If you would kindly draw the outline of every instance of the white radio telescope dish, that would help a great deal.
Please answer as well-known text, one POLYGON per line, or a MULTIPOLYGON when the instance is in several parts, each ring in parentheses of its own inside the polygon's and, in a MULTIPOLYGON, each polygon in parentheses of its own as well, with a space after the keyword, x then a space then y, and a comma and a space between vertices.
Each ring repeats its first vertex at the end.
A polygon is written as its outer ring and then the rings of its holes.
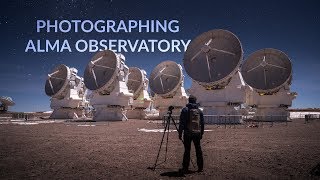
POLYGON ((93 120, 123 120, 127 119, 126 114, 126 108, 129 108, 132 103, 132 98, 133 94, 129 92, 126 82, 128 75, 129 68, 125 65, 125 58, 122 54, 114 52, 110 50, 98 51, 89 62, 84 72, 84 80, 85 86, 93 92, 90 96, 90 103, 94 109, 93 114, 93 120))
POLYGON ((163 97, 172 96, 180 86, 178 86, 182 83, 183 79, 183 76, 182 71, 178 64, 176 62, 172 61, 164 61, 156 66, 153 70, 151 74, 149 79, 150 83, 150 89, 155 93, 163 97))
POLYGON ((143 88, 144 77, 142 72, 139 68, 135 67, 130 67, 129 70, 128 80, 127 85, 129 90, 132 91, 134 96, 133 97, 135 100, 139 96, 141 91, 143 88))
POLYGON ((257 91, 259 92, 268 93, 276 91, 281 88, 284 84, 290 83, 292 75, 292 67, 291 62, 287 55, 281 51, 276 49, 269 48, 265 48, 257 51, 251 54, 247 59, 242 66, 241 71, 243 77, 246 83, 257 91))
POLYGON ((51 113, 50 118, 55 119, 68 119, 79 118, 80 116, 84 117, 83 108, 87 106, 88 102, 86 98, 86 94, 87 92, 83 82, 83 78, 77 75, 78 71, 76 68, 70 68, 63 64, 61 64, 54 68, 52 72, 48 74, 48 77, 45 83, 45 91, 47 95, 51 97, 50 100, 51 101, 50 106, 53 110, 52 115, 51 113))
POLYGON ((8 106, 12 106, 15 105, 15 104, 11 97, 4 96, 0 96, 0 113, 7 112, 8 110, 8 106))
POLYGON ((219 30, 212 30, 204 33, 192 40, 187 49, 185 53, 183 61, 184 67, 188 75, 195 81, 204 86, 214 86, 222 84, 229 80, 232 76, 237 70, 240 65, 241 61, 243 57, 243 52, 241 43, 237 36, 230 32, 225 30, 217 29, 219 30))
POLYGON ((45 91, 47 95, 53 98, 63 98, 65 93, 66 88, 68 84, 71 75, 70 72, 69 67, 63 64, 62 64, 58 66, 51 72, 53 73, 48 74, 48 77, 45 84, 45 91))
POLYGON ((99 92, 103 94, 109 93, 113 90, 114 86, 112 86, 117 76, 118 70, 119 72, 119 63, 118 59, 113 51, 109 50, 104 50, 106 51, 101 51, 95 54, 94 56, 88 64, 85 70, 84 75, 84 82, 87 88, 91 90, 99 92))
POLYGON ((0 96, 0 104, 2 104, 6 106, 11 106, 15 105, 15 104, 11 97, 4 96, 0 96))

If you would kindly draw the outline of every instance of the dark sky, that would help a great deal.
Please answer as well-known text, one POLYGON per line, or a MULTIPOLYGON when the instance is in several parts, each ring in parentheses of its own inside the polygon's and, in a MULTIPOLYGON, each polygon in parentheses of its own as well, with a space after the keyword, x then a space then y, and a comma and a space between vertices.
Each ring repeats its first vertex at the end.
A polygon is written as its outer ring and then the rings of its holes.
MULTIPOLYGON (((17 104, 10 110, 17 111, 32 111, 49 110, 49 97, 45 95, 44 86, 47 75, 57 64, 65 64, 71 67, 76 67, 79 71, 79 75, 83 76, 84 68, 94 53, 65 52, 61 53, 54 52, 42 53, 24 53, 25 48, 29 39, 35 40, 39 39, 60 40, 67 39, 71 42, 81 39, 118 39, 122 37, 129 39, 182 39, 186 40, 191 39, 204 32, 213 29, 226 29, 236 34, 241 41, 244 51, 244 58, 255 51, 262 48, 275 48, 283 51, 290 57, 293 65, 293 76, 292 91, 298 92, 298 96, 293 103, 293 107, 320 107, 320 77, 318 73, 320 69, 320 50, 319 46, 320 38, 320 3, 316 1, 280 1, 276 0, 268 1, 200 1, 165 0, 159 1, 146 1, 136 0, 132 1, 116 0, 97 0, 93 1, 77 0, 13 0, 1 2, 0 11, 0 25, 1 37, 0 50, 1 54, 0 61, 0 96, 11 96, 17 104), (41 19, 56 20, 68 19, 93 20, 103 19, 118 20, 175 19, 179 20, 180 33, 154 33, 150 34, 138 33, 127 34, 101 33, 36 33, 36 21, 41 19)), ((125 54, 128 66, 136 66, 146 70, 148 75, 156 65, 164 60, 173 60, 182 64, 183 53, 161 53, 129 52, 125 54)), ((186 74, 185 87, 189 88, 192 84, 190 79, 186 74)))

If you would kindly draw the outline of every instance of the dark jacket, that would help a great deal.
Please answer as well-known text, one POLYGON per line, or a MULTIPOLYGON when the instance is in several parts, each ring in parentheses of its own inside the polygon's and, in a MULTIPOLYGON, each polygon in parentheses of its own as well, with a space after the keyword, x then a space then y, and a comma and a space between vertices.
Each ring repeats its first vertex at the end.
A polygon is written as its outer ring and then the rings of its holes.
MULTIPOLYGON (((183 131, 184 133, 188 132, 187 125, 189 118, 189 114, 188 110, 191 109, 199 109, 198 104, 190 103, 188 103, 182 110, 180 115, 179 130, 179 135, 181 138, 183 131)), ((201 135, 203 135, 204 131, 204 118, 203 113, 200 109, 200 121, 201 131, 201 135)))

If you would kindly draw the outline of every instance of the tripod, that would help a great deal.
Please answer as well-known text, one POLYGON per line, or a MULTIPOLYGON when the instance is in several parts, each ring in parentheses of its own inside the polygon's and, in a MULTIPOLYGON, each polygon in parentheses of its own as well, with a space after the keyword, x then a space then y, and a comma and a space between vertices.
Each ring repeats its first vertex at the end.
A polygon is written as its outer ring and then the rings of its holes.
MULTIPOLYGON (((170 125, 171 121, 172 121, 177 131, 178 131, 178 128, 176 123, 171 115, 172 115, 172 110, 175 108, 172 106, 170 106, 168 110, 168 117, 165 122, 165 125, 164 130, 160 144, 160 145, 156 159, 156 160, 153 167, 149 169, 152 169, 154 171, 156 167, 166 162, 167 158, 168 145, 169 139, 170 125), (161 148, 166 134, 167 132, 166 143, 165 156, 165 160, 162 162, 158 164, 158 160, 160 155, 161 148)), ((192 159, 190 159, 193 166, 194 168, 194 165, 192 159)), ((183 140, 182 141, 181 139, 182 143, 184 143, 183 140)))

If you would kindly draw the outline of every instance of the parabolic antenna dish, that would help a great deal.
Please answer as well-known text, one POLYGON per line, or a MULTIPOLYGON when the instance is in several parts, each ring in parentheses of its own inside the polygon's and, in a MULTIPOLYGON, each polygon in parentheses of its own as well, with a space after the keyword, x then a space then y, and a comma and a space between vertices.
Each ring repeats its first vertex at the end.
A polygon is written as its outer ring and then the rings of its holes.
POLYGON ((237 70, 242 60, 243 54, 242 46, 239 39, 232 33, 228 31, 219 29, 217 30, 212 30, 204 33, 192 40, 187 49, 184 55, 184 59, 183 61, 184 67, 188 75, 195 81, 202 85, 207 86, 213 86, 218 85, 229 80, 237 70))
POLYGON ((154 93, 164 97, 173 95, 183 80, 183 76, 181 66, 176 63, 177 62, 171 61, 164 61, 156 66, 153 70, 150 76, 149 82, 150 84, 150 88, 154 93))
POLYGON ((128 89, 132 91, 134 95, 134 99, 136 99, 141 91, 143 87, 143 83, 144 79, 142 71, 139 68, 135 67, 130 67, 129 70, 128 81, 127 83, 128 89))
POLYGON ((114 81, 117 75, 118 69, 118 64, 120 63, 116 55, 113 51, 109 50, 104 50, 106 51, 101 51, 95 54, 94 56, 88 64, 85 70, 84 75, 84 82, 86 87, 91 90, 96 91, 107 91, 110 86, 114 81))
POLYGON ((52 72, 53 73, 48 74, 48 77, 45 84, 45 91, 47 95, 53 97, 57 97, 61 96, 67 86, 71 75, 69 67, 65 66, 67 65, 60 64, 62 65, 58 65, 52 72))
POLYGON ((266 93, 276 91, 291 80, 292 71, 292 67, 291 62, 286 54, 279 50, 270 48, 265 48, 267 49, 262 49, 255 52, 250 55, 249 56, 242 66, 241 71, 243 77, 246 83, 250 86, 255 89, 259 92, 264 92, 266 93))
POLYGON ((15 105, 15 104, 12 99, 11 97, 1 96, 0 97, 0 103, 6 106, 11 106, 15 105))

